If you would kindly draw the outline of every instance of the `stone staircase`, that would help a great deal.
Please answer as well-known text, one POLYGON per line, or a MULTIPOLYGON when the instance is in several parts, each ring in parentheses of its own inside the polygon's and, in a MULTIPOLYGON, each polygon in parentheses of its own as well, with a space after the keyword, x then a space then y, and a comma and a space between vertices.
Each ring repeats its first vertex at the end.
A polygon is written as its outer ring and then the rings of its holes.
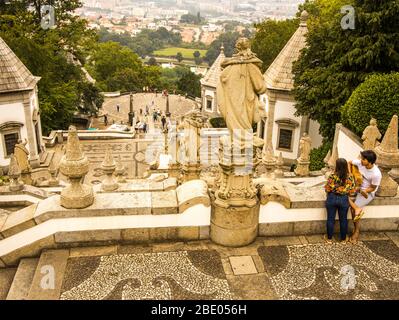
POLYGON ((61 288, 64 276, 66 266, 69 255, 69 250, 49 250, 43 252, 39 258, 26 258, 21 260, 17 268, 4 269, 0 270, 0 283, 4 284, 0 288, 0 300, 58 300, 61 293, 61 288))
POLYGON ((47 168, 49 167, 52 160, 54 156, 55 152, 53 151, 45 151, 45 152, 41 154, 40 159, 40 167, 43 168, 47 168))

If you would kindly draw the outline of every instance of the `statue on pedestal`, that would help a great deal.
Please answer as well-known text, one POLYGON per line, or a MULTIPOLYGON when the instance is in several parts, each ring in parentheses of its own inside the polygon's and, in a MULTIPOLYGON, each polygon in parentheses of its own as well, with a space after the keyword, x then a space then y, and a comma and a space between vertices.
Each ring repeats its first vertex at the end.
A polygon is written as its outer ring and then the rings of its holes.
POLYGON ((33 181, 31 176, 31 172, 32 170, 29 161, 29 150, 25 146, 29 143, 28 142, 25 138, 25 141, 19 140, 17 144, 15 145, 14 150, 14 154, 21 172, 21 178, 24 182, 24 183, 29 185, 33 185, 33 181))
POLYGON ((300 154, 298 159, 297 160, 297 167, 295 171, 296 175, 301 176, 307 176, 309 175, 310 155, 312 143, 311 139, 306 132, 305 134, 304 132, 303 136, 300 141, 300 154))
POLYGON ((370 125, 366 127, 363 133, 362 137, 364 150, 374 150, 379 144, 378 140, 381 139, 382 136, 377 126, 377 121, 373 117, 370 121, 370 125))
POLYGON ((17 160, 21 173, 27 173, 31 172, 31 167, 29 163, 29 152, 27 148, 26 149, 27 142, 26 138, 25 141, 19 140, 14 149, 14 154, 17 160))
POLYGON ((255 148, 264 145, 254 139, 252 126, 260 121, 260 112, 261 104, 258 96, 266 92, 266 87, 263 76, 260 70, 262 63, 251 50, 249 40, 245 38, 239 38, 236 44, 237 53, 231 58, 226 59, 221 63, 223 70, 217 88, 217 98, 219 109, 226 122, 230 135, 220 138, 219 159, 219 165, 221 169, 221 174, 217 184, 211 217, 210 238, 216 243, 227 246, 244 246, 254 241, 258 233, 259 213, 259 201, 256 188, 253 183, 254 167, 259 163, 255 148))

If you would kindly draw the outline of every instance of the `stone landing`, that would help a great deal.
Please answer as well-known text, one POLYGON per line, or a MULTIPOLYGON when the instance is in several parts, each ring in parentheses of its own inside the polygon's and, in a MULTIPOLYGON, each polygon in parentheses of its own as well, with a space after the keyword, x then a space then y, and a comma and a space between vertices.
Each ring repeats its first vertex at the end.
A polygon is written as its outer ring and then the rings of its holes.
POLYGON ((322 235, 291 237, 267 237, 257 238, 253 244, 242 248, 228 248, 219 246, 208 241, 174 242, 145 245, 120 245, 45 251, 38 260, 22 260, 18 269, 0 269, 1 298, 26 297, 30 299, 62 299, 67 300, 84 299, 137 300, 141 299, 170 300, 200 299, 236 300, 253 299, 257 300, 284 299, 360 300, 375 299, 399 299, 399 235, 396 231, 385 233, 363 233, 361 242, 357 245, 335 243, 331 245, 324 244, 322 235), (55 273, 54 289, 42 291, 37 289, 43 276, 40 272, 46 267, 53 266, 55 273), (348 275, 348 270, 354 274, 353 286, 344 290, 342 284, 348 275), (28 275, 21 279, 21 273, 28 275))

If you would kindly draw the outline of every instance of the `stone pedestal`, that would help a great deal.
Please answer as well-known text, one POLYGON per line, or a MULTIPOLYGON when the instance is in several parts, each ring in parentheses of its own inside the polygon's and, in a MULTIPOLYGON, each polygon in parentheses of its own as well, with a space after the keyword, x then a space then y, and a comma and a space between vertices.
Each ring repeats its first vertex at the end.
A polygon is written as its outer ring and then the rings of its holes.
POLYGON ((254 158, 248 159, 244 151, 237 148, 232 148, 232 144, 226 141, 230 137, 222 137, 220 147, 220 160, 221 174, 215 194, 215 200, 212 205, 211 222, 211 240, 218 244, 233 247, 245 246, 256 240, 259 220, 259 201, 257 195, 257 190, 253 184, 254 158))
POLYGON ((251 208, 243 206, 237 207, 231 206, 227 208, 220 206, 215 202, 212 206, 211 220, 210 237, 212 241, 220 245, 231 247, 237 247, 249 245, 255 240, 258 234, 259 212, 259 203, 252 207, 251 208))
POLYGON ((380 169, 382 174, 382 178, 381 183, 376 193, 377 196, 382 197, 394 197, 397 195, 398 191, 398 183, 391 178, 388 172, 392 169, 390 168, 385 168, 381 166, 379 167, 380 169))
POLYGON ((21 173, 21 179, 25 185, 34 185, 34 183, 30 172, 26 172, 28 173, 21 173))
POLYGON ((298 161, 297 166, 296 170, 295 168, 295 173, 297 176, 304 177, 309 176, 310 170, 309 171, 310 162, 304 161, 298 161))
POLYGON ((199 164, 195 164, 189 163, 191 164, 184 164, 182 167, 182 171, 183 175, 182 180, 183 183, 193 180, 197 180, 200 178, 201 170, 201 165, 199 164))
POLYGON ((385 134, 383 140, 380 145, 375 148, 375 151, 377 155, 377 163, 382 173, 382 180, 376 195, 380 197, 395 197, 398 192, 398 183, 393 180, 389 175, 390 169, 395 169, 399 167, 399 160, 398 137, 398 117, 396 114, 392 119, 385 134))
POLYGON ((70 178, 70 185, 61 192, 61 205, 66 208, 71 209, 82 209, 88 207, 93 204, 94 200, 94 196, 92 187, 88 185, 82 184, 80 182, 81 179, 70 178))

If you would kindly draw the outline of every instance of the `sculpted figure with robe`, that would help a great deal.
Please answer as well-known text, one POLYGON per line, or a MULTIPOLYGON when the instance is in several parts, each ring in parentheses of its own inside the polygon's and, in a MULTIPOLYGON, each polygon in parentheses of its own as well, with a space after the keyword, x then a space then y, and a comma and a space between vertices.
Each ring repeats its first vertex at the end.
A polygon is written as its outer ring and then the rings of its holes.
POLYGON ((251 50, 249 40, 245 38, 239 38, 236 44, 237 54, 234 54, 232 58, 226 58, 222 63, 222 71, 217 89, 217 99, 220 111, 226 122, 228 128, 232 137, 236 138, 238 136, 243 137, 243 131, 252 132, 253 125, 261 120, 260 115, 262 106, 258 96, 266 92, 266 85, 260 69, 262 62, 251 50))
POLYGON ((14 154, 17 160, 21 173, 27 173, 31 172, 31 167, 29 163, 29 152, 26 146, 28 142, 27 142, 25 138, 25 141, 19 140, 14 149, 14 154))
POLYGON ((303 136, 300 141, 300 156, 298 160, 298 161, 303 162, 309 162, 310 160, 310 155, 312 142, 310 137, 309 137, 307 133, 304 133, 303 136))
POLYGON ((382 136, 377 126, 377 121, 373 117, 370 121, 370 125, 366 127, 366 128, 363 133, 362 137, 364 150, 373 150, 380 144, 377 140, 381 139, 382 136))

